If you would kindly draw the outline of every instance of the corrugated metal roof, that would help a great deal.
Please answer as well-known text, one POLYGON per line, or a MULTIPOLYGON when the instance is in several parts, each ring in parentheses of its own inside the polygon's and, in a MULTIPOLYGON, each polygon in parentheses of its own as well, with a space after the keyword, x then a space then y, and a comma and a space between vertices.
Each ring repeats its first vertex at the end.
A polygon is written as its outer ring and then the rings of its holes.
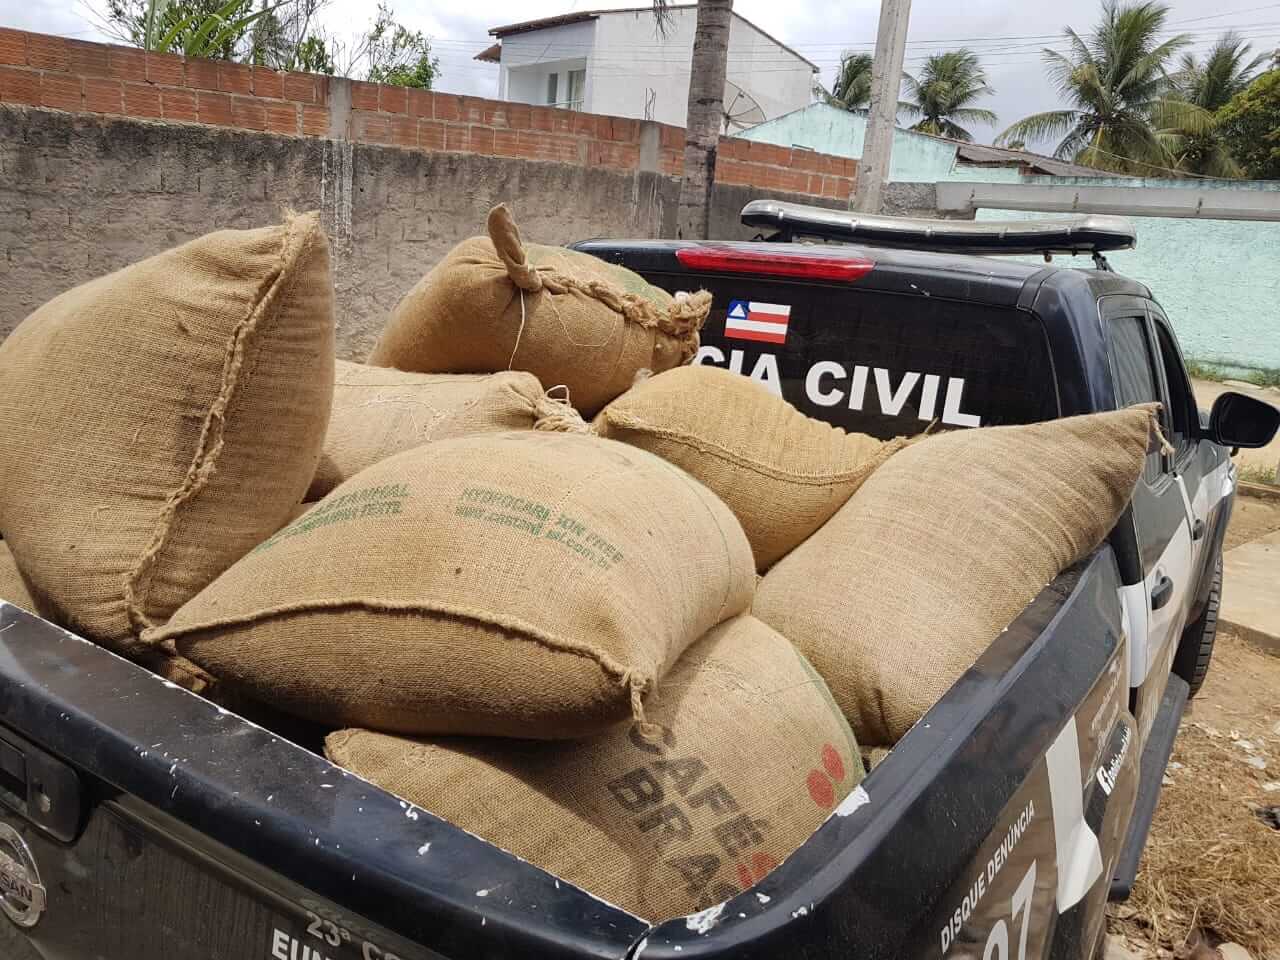
POLYGON ((1058 176, 1077 176, 1084 177, 1117 176, 1113 173, 1022 150, 1016 150, 966 142, 944 137, 936 137, 956 145, 956 160, 967 163, 1008 165, 1019 164, 1032 168, 1035 172, 1058 176))

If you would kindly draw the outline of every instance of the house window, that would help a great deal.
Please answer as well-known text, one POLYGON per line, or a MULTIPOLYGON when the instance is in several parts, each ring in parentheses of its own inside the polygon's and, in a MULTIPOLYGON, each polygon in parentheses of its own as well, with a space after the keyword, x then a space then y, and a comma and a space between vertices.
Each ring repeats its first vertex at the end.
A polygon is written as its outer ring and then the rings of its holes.
POLYGON ((584 97, 586 69, 579 69, 568 72, 568 99, 567 107, 572 110, 582 110, 584 97))
POLYGON ((553 72, 547 75, 547 88, 546 103, 554 107, 558 102, 558 74, 553 72))

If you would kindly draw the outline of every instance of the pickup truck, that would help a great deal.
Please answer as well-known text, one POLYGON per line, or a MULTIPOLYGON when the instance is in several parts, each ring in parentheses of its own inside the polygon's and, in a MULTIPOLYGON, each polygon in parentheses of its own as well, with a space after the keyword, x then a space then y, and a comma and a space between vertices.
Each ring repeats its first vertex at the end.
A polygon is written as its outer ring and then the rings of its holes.
POLYGON ((1130 507, 1104 546, 1053 580, 799 850, 762 880, 698 914, 657 924, 621 911, 328 763, 318 751, 322 731, 234 714, 13 605, 0 603, 0 891, 2 955, 60 960, 412 960, 419 958, 541 957, 687 960, 716 957, 1090 958, 1104 931, 1104 905, 1131 887, 1179 718, 1210 665, 1221 582, 1221 547, 1235 492, 1229 448, 1267 444, 1280 418, 1269 405, 1226 393, 1208 416, 1197 411, 1172 324, 1144 286, 1108 270, 1103 253, 1135 242, 1126 224, 1103 218, 996 225, 906 222, 758 201, 744 209, 744 222, 773 232, 757 242, 586 241, 576 247, 626 265, 671 291, 707 287, 715 301, 696 362, 718 364, 756 379, 812 416, 879 436, 917 433, 935 421, 952 428, 1022 423, 1158 400, 1172 454, 1153 449, 1130 507), (1082 270, 973 254, 1093 253, 1098 268, 1082 270))

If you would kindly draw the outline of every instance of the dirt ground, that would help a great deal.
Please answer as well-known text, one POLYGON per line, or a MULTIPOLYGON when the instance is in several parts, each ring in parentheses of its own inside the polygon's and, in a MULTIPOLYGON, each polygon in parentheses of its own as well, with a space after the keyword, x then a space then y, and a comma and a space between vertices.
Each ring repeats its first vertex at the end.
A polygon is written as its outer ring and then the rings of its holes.
POLYGON ((1233 507, 1232 520, 1225 538, 1224 549, 1229 549, 1280 529, 1280 500, 1265 499, 1247 496, 1238 496, 1233 507))
MULTIPOLYGON (((1280 960, 1280 823, 1270 825, 1271 810, 1280 816, 1280 658, 1266 654, 1224 629, 1219 632, 1210 674, 1184 719, 1131 901, 1110 907, 1110 954, 1190 960, 1218 960, 1214 947, 1224 941, 1243 943, 1255 960, 1280 960)), ((1280 528, 1280 502, 1240 496, 1226 540, 1227 549, 1280 528)))
MULTIPOLYGON (((1193 380, 1192 384, 1197 403, 1203 410, 1209 410, 1217 397, 1227 391, 1240 392, 1257 398, 1280 407, 1280 388, 1272 387, 1258 387, 1236 381, 1225 383, 1200 380, 1193 380)), ((1269 445, 1260 449, 1241 450, 1237 457, 1237 463, 1258 469, 1274 471, 1280 461, 1280 434, 1269 445)))

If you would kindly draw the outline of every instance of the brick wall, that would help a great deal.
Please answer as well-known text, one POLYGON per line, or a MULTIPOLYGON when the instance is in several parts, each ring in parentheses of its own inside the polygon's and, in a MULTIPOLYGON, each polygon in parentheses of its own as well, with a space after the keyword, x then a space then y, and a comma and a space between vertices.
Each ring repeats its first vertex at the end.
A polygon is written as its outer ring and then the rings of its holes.
MULTIPOLYGON (((0 102, 141 120, 219 126, 296 137, 314 136, 365 144, 572 164, 586 167, 680 176, 683 160, 684 130, 668 125, 356 81, 163 54, 0 28, 0 102)), ((722 183, 845 201, 852 190, 855 160, 731 138, 721 138, 716 177, 722 183)))

